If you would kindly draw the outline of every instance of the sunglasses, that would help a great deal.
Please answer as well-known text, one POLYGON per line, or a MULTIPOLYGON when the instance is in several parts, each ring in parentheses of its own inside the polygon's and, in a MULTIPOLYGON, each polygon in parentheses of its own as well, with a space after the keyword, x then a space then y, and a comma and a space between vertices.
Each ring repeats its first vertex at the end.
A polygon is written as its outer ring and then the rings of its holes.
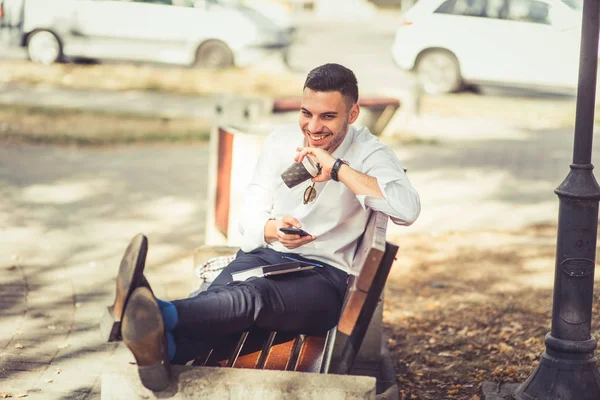
MULTIPOLYGON (((303 203, 304 205, 308 204, 312 202, 316 199, 317 192, 315 188, 315 183, 317 182, 313 182, 312 184, 305 189, 303 197, 303 203)), ((316 166, 317 166, 318 171, 317 175, 321 174, 321 166, 318 162, 316 166)))

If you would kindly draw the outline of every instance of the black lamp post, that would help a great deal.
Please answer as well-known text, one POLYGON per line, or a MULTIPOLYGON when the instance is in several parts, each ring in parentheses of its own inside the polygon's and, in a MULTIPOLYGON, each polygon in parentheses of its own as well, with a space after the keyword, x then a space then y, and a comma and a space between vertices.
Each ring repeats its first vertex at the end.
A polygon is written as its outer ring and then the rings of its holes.
POLYGON ((591 163, 598 54, 600 8, 599 0, 584 0, 582 32, 573 159, 570 172, 564 181, 555 191, 559 198, 558 232, 551 331, 545 337, 546 348, 537 367, 527 380, 517 388, 514 397, 519 400, 549 399, 574 400, 600 400, 600 375, 594 354, 597 344, 596 339, 591 336, 591 323, 598 216, 598 203, 600 199, 600 188, 593 175, 591 163))

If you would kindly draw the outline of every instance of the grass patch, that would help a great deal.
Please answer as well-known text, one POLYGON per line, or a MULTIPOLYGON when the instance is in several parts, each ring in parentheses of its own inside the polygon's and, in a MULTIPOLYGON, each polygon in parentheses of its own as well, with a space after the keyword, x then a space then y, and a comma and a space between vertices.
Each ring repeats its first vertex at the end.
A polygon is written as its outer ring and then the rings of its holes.
POLYGON ((8 106, 0 108, 0 139, 4 142, 18 142, 46 144, 92 146, 137 143, 180 142, 208 142, 210 131, 210 123, 204 120, 192 119, 179 119, 139 116, 104 112, 73 110, 69 109, 16 106, 8 106))
POLYGON ((273 72, 249 68, 233 68, 221 70, 200 69, 180 67, 165 67, 149 65, 109 64, 86 65, 82 64, 57 64, 48 66, 40 65, 25 61, 0 61, 0 83, 8 83, 51 86, 78 89, 89 89, 123 91, 130 90, 143 90, 155 92, 166 92, 199 96, 208 96, 223 92, 249 95, 272 96, 297 96, 303 84, 304 75, 283 71, 273 72))

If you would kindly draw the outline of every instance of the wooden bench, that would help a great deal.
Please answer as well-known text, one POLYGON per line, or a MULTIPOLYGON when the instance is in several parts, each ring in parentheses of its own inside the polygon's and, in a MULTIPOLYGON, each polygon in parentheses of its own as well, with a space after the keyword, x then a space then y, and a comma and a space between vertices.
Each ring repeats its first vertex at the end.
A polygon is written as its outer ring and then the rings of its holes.
MULTIPOLYGON (((321 373, 351 374, 360 349, 376 310, 381 303, 384 286, 399 247, 385 240, 388 217, 382 213, 373 212, 358 245, 353 264, 361 268, 360 275, 350 277, 343 308, 337 327, 318 335, 309 335, 272 332, 257 329, 230 337, 221 347, 207 350, 196 358, 193 365, 202 366, 282 370, 290 371, 321 373)), ((387 398, 394 398, 388 395, 396 390, 394 381, 390 382, 391 376, 384 379, 380 372, 369 368, 365 372, 378 378, 378 393, 387 393, 387 398)), ((376 334, 382 335, 379 330, 376 334)))
POLYGON ((230 345, 219 349, 210 350, 196 359, 195 365, 275 369, 325 373, 329 371, 334 341, 341 340, 345 342, 339 362, 335 367, 334 372, 341 373, 349 373, 364 338, 372 316, 379 302, 389 272, 398 249, 396 245, 386 243, 385 238, 388 217, 380 213, 372 213, 358 247, 353 263, 360 268, 361 272, 357 277, 351 276, 349 282, 342 313, 337 328, 316 336, 292 335, 261 331, 246 332, 239 337, 232 338, 230 345))
MULTIPOLYGON (((382 347, 387 348, 382 340, 381 324, 382 314, 382 304, 381 299, 386 280, 398 248, 385 240, 388 216, 376 212, 371 214, 355 255, 354 264, 361 267, 361 275, 350 279, 343 310, 337 327, 330 331, 314 336, 294 335, 254 330, 230 339, 229 343, 217 349, 209 350, 196 358, 193 365, 265 369, 274 369, 322 373, 332 372, 342 374, 356 373, 378 377, 378 394, 395 390, 395 376, 385 376, 381 373, 382 361, 382 347), (368 343, 359 356, 359 351, 365 338, 368 343), (353 369, 358 356, 360 365, 353 369), (375 314, 374 323, 370 323, 375 314)), ((265 136, 247 133, 230 127, 221 126, 214 130, 211 140, 211 161, 213 181, 209 188, 209 201, 207 213, 207 238, 211 230, 221 238, 197 249, 193 265, 198 266, 215 256, 236 254, 239 237, 236 238, 235 209, 240 205, 244 187, 240 182, 248 182, 250 173, 248 166, 251 161, 254 166, 265 136), (253 161, 248 148, 253 146, 257 149, 253 161), (244 154, 243 163, 239 163, 238 154, 244 154), (237 174, 246 174, 243 180, 237 174)))

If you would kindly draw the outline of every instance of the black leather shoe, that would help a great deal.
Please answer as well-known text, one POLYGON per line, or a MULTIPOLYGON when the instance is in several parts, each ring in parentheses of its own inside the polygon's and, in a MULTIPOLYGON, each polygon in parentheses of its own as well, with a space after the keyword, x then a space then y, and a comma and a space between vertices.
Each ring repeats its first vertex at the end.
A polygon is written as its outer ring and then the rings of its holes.
POLYGON ((108 307, 101 320, 100 329, 103 338, 109 342, 116 341, 121 339, 121 320, 130 295, 134 289, 141 286, 150 287, 143 273, 148 249, 148 239, 142 234, 138 234, 132 239, 125 252, 121 262, 116 281, 116 295, 113 305, 108 307))
POLYGON ((167 344, 162 314, 153 293, 147 287, 139 287, 134 290, 127 303, 122 323, 122 333, 123 341, 134 355, 138 366, 138 371, 142 384, 147 388, 153 391, 162 391, 169 385, 170 373, 167 344))

